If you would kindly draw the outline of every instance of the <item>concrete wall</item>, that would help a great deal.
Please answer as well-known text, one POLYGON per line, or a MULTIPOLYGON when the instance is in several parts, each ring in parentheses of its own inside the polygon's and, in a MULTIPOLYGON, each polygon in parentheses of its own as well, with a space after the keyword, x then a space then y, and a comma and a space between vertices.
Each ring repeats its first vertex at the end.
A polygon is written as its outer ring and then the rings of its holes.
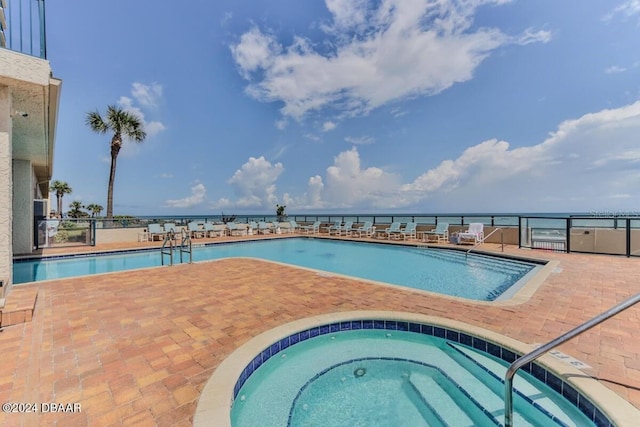
POLYGON ((33 246, 33 211, 34 189, 35 185, 33 172, 31 162, 24 160, 13 160, 13 231, 13 254, 27 254, 32 252, 33 246))
POLYGON ((139 233, 146 231, 146 228, 139 227, 141 228, 126 228, 104 229, 96 229, 96 244, 110 243, 121 242, 137 242, 139 237, 139 233))
POLYGON ((2 289, 0 287, 0 298, 3 298, 11 285, 12 281, 12 255, 13 253, 12 242, 12 149, 11 142, 10 91, 8 87, 0 85, 0 280, 4 281, 2 289))
POLYGON ((585 228, 571 229, 571 234, 570 247, 571 251, 589 252, 626 255, 626 229, 585 228))

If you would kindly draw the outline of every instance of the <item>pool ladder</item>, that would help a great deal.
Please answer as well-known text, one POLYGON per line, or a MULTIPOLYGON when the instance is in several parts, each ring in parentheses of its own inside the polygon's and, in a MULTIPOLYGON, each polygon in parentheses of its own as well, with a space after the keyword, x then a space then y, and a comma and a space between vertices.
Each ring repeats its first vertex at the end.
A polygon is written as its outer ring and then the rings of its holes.
POLYGON ((605 312, 597 316, 577 327, 569 331, 557 338, 541 346, 535 350, 519 358, 512 363, 506 371, 504 385, 505 383, 505 427, 513 427, 513 380, 515 375, 518 370, 549 351, 571 339, 596 326, 608 319, 640 302, 640 294, 638 294, 622 302, 605 312))
MULTIPOLYGON (((171 231, 165 235, 165 238, 161 248, 161 264, 165 266, 165 256, 169 257, 169 265, 174 265, 174 250, 176 250, 176 235, 174 231, 171 231)), ((183 263, 183 254, 188 252, 189 256, 188 264, 192 264, 192 244, 190 234, 183 229, 181 232, 181 244, 177 248, 180 258, 180 263, 183 263)))

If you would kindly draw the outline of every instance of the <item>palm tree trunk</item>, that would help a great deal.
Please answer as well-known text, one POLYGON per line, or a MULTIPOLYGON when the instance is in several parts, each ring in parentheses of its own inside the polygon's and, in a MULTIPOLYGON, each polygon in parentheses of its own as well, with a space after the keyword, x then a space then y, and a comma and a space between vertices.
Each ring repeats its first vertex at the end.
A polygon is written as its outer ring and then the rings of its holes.
POLYGON ((115 177, 116 167, 116 163, 118 152, 120 150, 114 150, 112 147, 111 154, 111 164, 109 180, 108 186, 107 207, 107 218, 112 220, 113 216, 113 194, 115 177))
POLYGON ((61 213, 62 207, 62 194, 56 194, 57 198, 57 214, 60 218, 62 215, 62 211, 61 213))

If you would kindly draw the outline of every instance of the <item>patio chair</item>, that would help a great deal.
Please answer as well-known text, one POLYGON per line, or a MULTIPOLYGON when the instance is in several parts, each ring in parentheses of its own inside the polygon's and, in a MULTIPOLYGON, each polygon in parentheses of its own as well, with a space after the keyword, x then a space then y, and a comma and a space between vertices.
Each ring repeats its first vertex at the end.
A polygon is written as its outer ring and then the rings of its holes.
POLYGON ((152 224, 148 224, 149 239, 150 241, 154 241, 157 236, 158 240, 162 240, 166 237, 166 233, 163 229, 160 224, 154 223, 152 224))
POLYGON ((234 222, 230 222, 226 224, 227 230, 229 236, 241 236, 246 234, 246 230, 244 227, 240 227, 239 225, 234 222))
POLYGON ((291 232, 297 232, 301 231, 302 227, 300 225, 299 226, 295 220, 289 220, 290 228, 291 232))
POLYGON ((352 221, 347 221, 341 228, 338 232, 338 235, 341 235, 350 236, 354 230, 353 226, 354 222, 352 221))
POLYGON ((432 241, 432 239, 435 239, 435 242, 441 243, 442 242, 449 242, 449 223, 442 222, 437 224, 435 229, 428 231, 423 232, 422 235, 423 236, 422 241, 427 242, 432 241))
POLYGON ((484 227, 482 223, 470 223, 467 231, 458 233, 458 243, 469 243, 473 244, 481 242, 484 240, 484 234, 483 227, 484 227))
POLYGON ((377 236, 385 237, 386 235, 387 239, 391 239, 392 235, 399 235, 401 228, 402 223, 400 222, 393 222, 390 226, 384 230, 380 231, 377 236))
POLYGON ((200 227, 199 223, 195 221, 193 221, 188 223, 187 227, 191 238, 204 238, 206 233, 204 229, 200 227))
POLYGON ((223 230, 215 227, 216 226, 212 223, 206 222, 203 225, 206 238, 207 237, 217 237, 222 236, 223 232, 223 230))
POLYGON ((306 234, 315 234, 319 233, 321 222, 322 221, 315 221, 314 223, 310 225, 302 226, 301 229, 303 232, 304 230, 306 234))
POLYGON ((409 222, 405 227, 405 228, 400 231, 399 235, 402 236, 403 240, 412 239, 416 239, 417 237, 416 229, 417 225, 415 222, 409 222))
POLYGON ((331 234, 339 232, 339 231, 342 227, 342 221, 334 221, 334 224, 326 227, 325 228, 326 232, 331 235, 331 234))
POLYGON ((271 232, 271 226, 264 221, 261 221, 258 223, 257 234, 267 234, 271 232))
POLYGON ((372 237, 375 232, 375 228, 372 221, 365 221, 363 225, 360 227, 356 228, 353 232, 353 234, 357 233, 359 237, 365 236, 366 237, 372 237))
POLYGON ((181 232, 177 227, 175 223, 164 223, 163 225, 164 231, 175 239, 177 239, 181 232))

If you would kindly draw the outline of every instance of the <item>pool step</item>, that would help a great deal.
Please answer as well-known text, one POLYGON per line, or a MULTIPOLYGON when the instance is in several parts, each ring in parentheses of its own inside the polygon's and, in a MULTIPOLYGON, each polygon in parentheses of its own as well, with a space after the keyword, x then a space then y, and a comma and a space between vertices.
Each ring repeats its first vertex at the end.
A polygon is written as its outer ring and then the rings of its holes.
MULTIPOLYGON (((489 374, 492 379, 483 383, 481 388, 477 385, 461 381, 461 385, 474 396, 481 396, 480 402, 486 406, 485 398, 492 402, 499 401, 500 407, 496 407, 493 413, 501 423, 504 418, 504 379, 507 367, 494 359, 466 346, 452 343, 447 344, 456 351, 450 356, 462 366, 473 374, 474 378, 484 372, 489 374)), ((575 425, 559 406, 537 387, 521 375, 517 375, 514 380, 514 425, 571 426, 575 425)))
POLYGON ((497 425, 495 421, 478 407, 453 383, 441 374, 434 371, 434 376, 417 373, 412 373, 407 381, 406 394, 420 411, 428 425, 440 427, 449 426, 455 427, 460 426, 488 427, 497 425))
POLYGON ((452 251, 433 249, 435 250, 421 250, 420 254, 428 257, 435 258, 463 265, 480 266, 487 269, 498 271, 502 273, 523 275, 530 270, 530 265, 522 264, 518 264, 517 261, 504 261, 497 258, 489 258, 485 256, 476 254, 471 254, 467 257, 464 253, 456 251, 452 251))

